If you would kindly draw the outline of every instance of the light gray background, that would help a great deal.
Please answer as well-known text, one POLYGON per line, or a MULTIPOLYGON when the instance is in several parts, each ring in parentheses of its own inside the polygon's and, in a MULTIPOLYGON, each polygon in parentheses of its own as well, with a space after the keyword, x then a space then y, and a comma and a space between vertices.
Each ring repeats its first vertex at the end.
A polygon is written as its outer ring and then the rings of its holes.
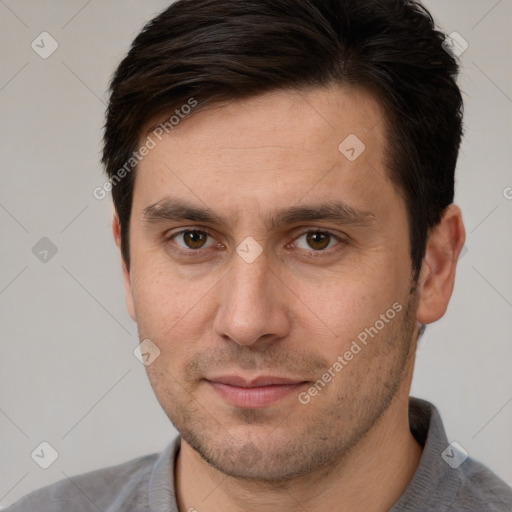
MULTIPOLYGON (((1 156, 0 220, 2 232, 0 275, 1 344, 0 381, 0 506, 5 506, 31 490, 69 476, 161 450, 176 433, 161 410, 146 379, 144 369, 132 353, 138 342, 136 328, 125 309, 118 253, 110 232, 111 201, 94 199, 91 191, 105 182, 99 163, 107 84, 113 70, 144 23, 170 3, 162 0, 76 0, 70 1, 0 0, 0 29, 2 60, 0 68, 1 156), (42 441, 48 441, 60 454, 50 469, 42 470, 29 456, 42 441), (45 61, 34 52, 30 43, 45 30, 57 40, 59 48, 45 61), (35 257, 31 248, 44 236, 56 244, 58 251, 46 264, 35 257)), ((446 317, 428 329, 419 347, 412 394, 432 401, 440 409, 450 441, 457 441, 474 457, 485 463, 512 485, 512 379, 511 375, 512 283, 512 202, 503 191, 512 192, 511 153, 512 112, 511 61, 512 0, 431 0, 426 2, 444 31, 458 31, 470 44, 463 56, 462 86, 466 104, 466 134, 458 166, 456 199, 463 211, 467 232, 467 252, 460 261, 455 291, 446 317)))

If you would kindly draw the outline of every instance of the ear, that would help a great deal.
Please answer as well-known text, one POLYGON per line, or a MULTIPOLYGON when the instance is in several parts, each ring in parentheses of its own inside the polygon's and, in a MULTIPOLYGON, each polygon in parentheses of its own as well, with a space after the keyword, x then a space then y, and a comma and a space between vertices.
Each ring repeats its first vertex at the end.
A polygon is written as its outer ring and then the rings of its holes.
POLYGON ((115 242, 121 254, 122 271, 125 297, 127 307, 130 317, 136 322, 134 302, 132 290, 130 273, 121 252, 121 226, 117 212, 114 207, 112 223, 112 229, 115 242))
POLYGON ((423 262, 418 283, 419 304, 417 311, 417 320, 423 324, 429 324, 441 318, 445 313, 454 288, 455 273, 459 255, 465 242, 465 231, 460 208, 452 203, 446 210, 440 223, 432 229, 428 238, 425 256, 423 262))

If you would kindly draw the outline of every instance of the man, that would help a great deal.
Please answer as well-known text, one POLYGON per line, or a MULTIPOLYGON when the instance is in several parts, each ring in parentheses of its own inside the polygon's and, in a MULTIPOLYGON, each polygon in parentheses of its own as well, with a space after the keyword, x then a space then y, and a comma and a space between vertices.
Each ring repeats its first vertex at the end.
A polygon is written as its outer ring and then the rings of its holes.
POLYGON ((143 29, 113 78, 105 132, 104 158, 114 201, 113 235, 121 252, 127 307, 138 328, 149 379, 159 402, 180 434, 162 454, 149 456, 58 483, 21 499, 10 511, 146 511, 161 512, 316 511, 512 511, 512 490, 488 469, 448 443, 439 414, 431 403, 409 397, 417 340, 425 326, 443 317, 453 290, 457 259, 466 238, 460 210, 453 202, 454 173, 462 130, 462 99, 456 83, 457 64, 427 11, 417 2, 402 0, 178 0, 143 29))

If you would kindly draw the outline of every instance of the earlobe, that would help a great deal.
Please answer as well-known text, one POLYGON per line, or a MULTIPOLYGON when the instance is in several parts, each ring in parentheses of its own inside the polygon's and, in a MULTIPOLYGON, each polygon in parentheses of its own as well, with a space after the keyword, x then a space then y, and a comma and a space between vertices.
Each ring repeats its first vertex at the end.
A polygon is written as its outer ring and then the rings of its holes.
POLYGON ((119 218, 117 213, 114 208, 112 223, 112 230, 115 242, 120 252, 122 269, 123 282, 126 304, 130 316, 136 323, 136 318, 132 287, 130 272, 123 257, 121 250, 121 227, 119 218))
POLYGON ((442 317, 446 311, 454 286, 456 268, 459 256, 465 241, 465 231, 460 208, 452 203, 446 210, 440 223, 432 229, 427 242, 426 251, 418 283, 419 303, 417 313, 417 320, 424 325, 434 322, 442 317))

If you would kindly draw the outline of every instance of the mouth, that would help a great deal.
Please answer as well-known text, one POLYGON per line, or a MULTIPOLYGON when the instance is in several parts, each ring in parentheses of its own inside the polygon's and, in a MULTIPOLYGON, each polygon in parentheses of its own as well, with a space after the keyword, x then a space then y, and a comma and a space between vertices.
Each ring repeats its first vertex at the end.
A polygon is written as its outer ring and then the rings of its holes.
POLYGON ((222 376, 205 379, 208 385, 225 401, 236 407, 243 408, 252 408, 252 409, 265 407, 275 403, 295 393, 299 392, 301 388, 309 384, 309 382, 297 379, 272 376, 260 376, 249 380, 238 376, 230 375, 232 376, 222 376))

